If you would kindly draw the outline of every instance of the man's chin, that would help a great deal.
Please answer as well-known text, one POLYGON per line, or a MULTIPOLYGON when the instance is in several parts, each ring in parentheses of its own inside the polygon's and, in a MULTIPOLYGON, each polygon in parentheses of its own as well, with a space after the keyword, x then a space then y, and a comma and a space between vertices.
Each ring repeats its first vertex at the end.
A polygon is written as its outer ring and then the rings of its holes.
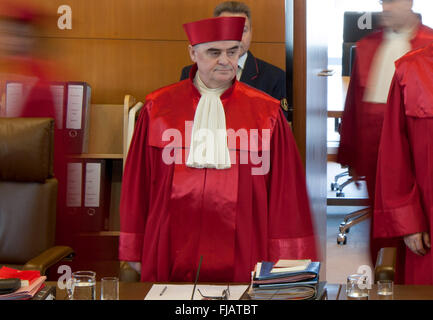
POLYGON ((227 81, 233 79, 234 75, 235 76, 234 72, 230 71, 225 72, 221 71, 222 72, 216 72, 215 78, 219 79, 217 80, 227 81))
POLYGON ((234 75, 230 75, 232 76, 216 77, 214 78, 216 83, 218 83, 218 87, 219 87, 223 86, 232 82, 235 77, 234 75))

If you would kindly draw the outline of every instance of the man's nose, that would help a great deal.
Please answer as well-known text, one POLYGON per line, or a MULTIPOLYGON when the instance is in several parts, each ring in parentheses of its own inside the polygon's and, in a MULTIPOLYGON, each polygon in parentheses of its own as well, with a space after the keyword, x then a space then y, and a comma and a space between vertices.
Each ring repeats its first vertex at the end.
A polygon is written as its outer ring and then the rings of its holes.
POLYGON ((226 52, 221 52, 221 53, 218 58, 218 63, 221 64, 225 65, 229 63, 228 62, 229 60, 226 52))

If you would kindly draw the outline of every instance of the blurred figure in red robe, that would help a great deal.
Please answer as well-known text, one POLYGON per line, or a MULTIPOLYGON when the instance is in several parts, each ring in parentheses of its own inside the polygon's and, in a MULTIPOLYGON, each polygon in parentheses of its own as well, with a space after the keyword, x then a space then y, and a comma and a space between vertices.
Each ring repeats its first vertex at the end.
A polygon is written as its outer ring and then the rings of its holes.
MULTIPOLYGON (((11 117, 49 117, 55 120, 54 174, 58 181, 58 216, 57 223, 60 227, 62 223, 61 211, 64 203, 65 174, 65 165, 66 157, 61 128, 63 107, 56 109, 51 85, 57 71, 53 62, 43 57, 39 50, 40 44, 37 36, 47 16, 37 7, 33 6, 27 1, 14 1, 2 0, 0 4, 0 95, 2 96, 0 108, 0 116, 11 117), (14 99, 6 104, 6 82, 17 83, 19 94, 11 95, 14 99)), ((63 232, 58 232, 58 237, 64 235, 63 232)))
POLYGON ((148 95, 138 121, 130 147, 123 176, 120 208, 121 224, 119 259, 130 262, 141 275, 141 281, 194 281, 200 257, 203 257, 199 281, 249 282, 256 263, 260 261, 276 261, 280 259, 317 259, 316 244, 306 186, 305 174, 291 131, 277 100, 262 92, 235 80, 245 17, 217 17, 187 24, 184 27, 190 41, 189 52, 194 65, 190 73, 190 78, 160 89, 148 95))
MULTIPOLYGON (((382 18, 383 29, 373 32, 359 41, 356 47, 356 57, 347 95, 340 133, 341 137, 337 161, 341 164, 350 167, 355 179, 361 176, 365 176, 370 201, 372 207, 374 199, 377 159, 378 150, 384 114, 391 81, 395 70, 394 62, 412 49, 425 46, 433 41, 433 30, 421 24, 417 15, 412 11, 413 1, 409 0, 393 1, 385 0, 381 2, 383 7, 382 18)), ((378 252, 380 248, 390 246, 399 248, 397 274, 396 282, 401 282, 403 273, 402 248, 404 253, 404 244, 397 239, 374 239, 372 231, 370 237, 370 254, 373 266, 375 265, 378 252)), ((371 231, 375 223, 373 217, 371 223, 371 231)))
POLYGON ((433 77, 433 44, 425 48, 414 51, 397 61, 395 74, 389 97, 387 110, 385 116, 379 151, 374 218, 375 220, 374 233, 375 237, 397 237, 404 240, 407 247, 404 258, 405 264, 404 284, 433 285, 433 258, 430 237, 433 224, 433 77))

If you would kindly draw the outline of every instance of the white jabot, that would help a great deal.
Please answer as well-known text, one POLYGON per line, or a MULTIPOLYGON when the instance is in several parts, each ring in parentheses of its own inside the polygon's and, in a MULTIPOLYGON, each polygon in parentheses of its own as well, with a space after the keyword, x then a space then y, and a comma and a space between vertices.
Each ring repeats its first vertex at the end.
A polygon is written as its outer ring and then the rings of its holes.
POLYGON ((237 74, 236 76, 238 81, 240 80, 242 73, 245 67, 246 60, 248 55, 248 52, 245 53, 245 54, 241 56, 238 60, 238 65, 237 74))
POLYGON ((195 112, 191 138, 190 150, 186 164, 188 167, 201 168, 206 168, 227 169, 231 167, 230 157, 227 142, 226 122, 224 108, 220 98, 221 94, 229 88, 231 83, 224 87, 213 89, 208 88, 202 81, 197 72, 194 79, 194 83, 201 95, 200 99, 195 112))
POLYGON ((414 33, 414 29, 404 30, 398 33, 390 30, 387 30, 384 35, 384 40, 377 51, 373 60, 367 82, 367 85, 363 99, 365 102, 380 103, 386 103, 393 76, 395 71, 395 67, 394 62, 411 50, 411 46, 410 41, 414 33))

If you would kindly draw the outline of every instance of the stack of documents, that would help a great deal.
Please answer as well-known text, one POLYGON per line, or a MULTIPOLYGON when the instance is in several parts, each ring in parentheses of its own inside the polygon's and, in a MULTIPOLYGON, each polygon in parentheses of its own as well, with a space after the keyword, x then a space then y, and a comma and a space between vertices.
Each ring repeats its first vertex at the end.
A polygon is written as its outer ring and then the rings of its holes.
POLYGON ((257 263, 253 276, 249 292, 251 299, 276 300, 303 300, 314 299, 317 297, 319 280, 320 262, 312 262, 309 260, 280 260, 275 264, 271 262, 261 262, 257 263))
POLYGON ((45 287, 46 276, 41 276, 39 271, 33 270, 27 270, 23 271, 5 267, 0 268, 0 279, 21 279, 21 287, 15 291, 10 293, 0 295, 0 300, 23 300, 32 299, 39 291, 45 287))

